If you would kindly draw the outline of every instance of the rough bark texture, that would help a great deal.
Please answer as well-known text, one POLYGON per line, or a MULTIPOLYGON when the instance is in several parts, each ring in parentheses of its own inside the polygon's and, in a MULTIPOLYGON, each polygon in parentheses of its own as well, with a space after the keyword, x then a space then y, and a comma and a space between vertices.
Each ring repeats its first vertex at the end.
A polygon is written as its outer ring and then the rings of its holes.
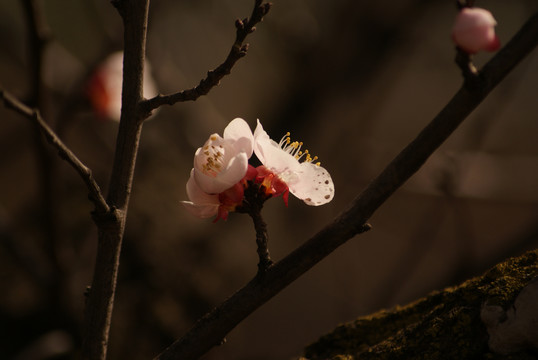
POLYGON ((538 359, 538 348, 524 344, 513 352, 504 355, 493 353, 488 345, 489 335, 481 316, 484 306, 500 306, 504 310, 518 311, 513 305, 521 291, 538 275, 538 249, 516 258, 512 258, 495 266, 483 275, 469 280, 458 286, 435 292, 406 306, 382 311, 339 326, 331 332, 306 348, 302 360, 312 360, 329 359, 334 360, 395 359, 538 359))

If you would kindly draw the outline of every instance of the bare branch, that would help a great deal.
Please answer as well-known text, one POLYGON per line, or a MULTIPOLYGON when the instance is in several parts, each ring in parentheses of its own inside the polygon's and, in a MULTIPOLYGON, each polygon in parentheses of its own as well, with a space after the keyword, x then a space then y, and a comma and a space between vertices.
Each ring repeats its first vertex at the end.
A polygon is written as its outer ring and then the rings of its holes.
POLYGON ((538 13, 531 17, 523 27, 503 49, 486 64, 475 81, 471 85, 467 80, 446 106, 418 135, 351 204, 349 208, 337 217, 332 222, 288 256, 268 268, 263 278, 256 277, 231 297, 215 308, 198 321, 188 332, 157 357, 160 360, 180 359, 184 360, 197 359, 215 345, 220 344, 228 332, 249 315, 345 242, 369 228, 365 223, 379 207, 423 165, 428 158, 453 132, 507 74, 529 53, 538 45, 538 13))
POLYGON ((471 55, 466 52, 460 48, 456 46, 456 55, 455 60, 456 64, 460 67, 463 76, 465 80, 471 83, 477 79, 478 75, 478 71, 472 62, 471 55))
POLYGON ((217 86, 222 78, 230 73, 233 67, 237 61, 246 55, 248 48, 248 44, 242 44, 249 34, 255 31, 255 25, 263 20, 263 17, 267 14, 271 7, 271 3, 265 3, 261 0, 256 0, 251 16, 252 17, 241 20, 236 20, 236 38, 225 61, 216 68, 208 72, 206 78, 201 80, 196 87, 168 95, 158 95, 151 99, 145 100, 141 105, 143 112, 148 113, 157 108, 165 104, 172 105, 178 102, 194 101, 200 97, 207 94, 213 87, 217 86))
POLYGON ((32 120, 40 129, 45 136, 49 143, 53 145, 58 151, 61 158, 68 162, 79 174, 87 186, 90 194, 90 200, 94 203, 96 212, 101 213, 106 213, 110 210, 106 202, 97 183, 93 177, 91 170, 82 163, 76 156, 60 139, 43 119, 38 110, 33 109, 20 102, 15 96, 0 88, 0 98, 2 98, 5 106, 13 110, 27 118, 32 120))
POLYGON ((31 67, 31 79, 32 83, 31 92, 29 103, 32 106, 36 106, 42 110, 39 102, 42 88, 42 70, 44 50, 51 37, 50 31, 44 19, 43 8, 41 0, 26 0, 21 3, 24 5, 29 30, 29 36, 31 53, 29 54, 31 67))
POLYGON ((86 360, 105 360, 108 346, 109 330, 111 325, 120 256, 137 155, 144 117, 148 114, 140 112, 140 104, 142 100, 143 76, 146 42, 146 35, 149 6, 149 0, 135 1, 118 0, 113 2, 123 19, 124 31, 124 50, 121 116, 116 145, 107 201, 113 211, 105 216, 94 218, 99 229, 97 252, 92 283, 85 308, 84 333, 82 348, 82 358, 86 360))
POLYGON ((254 211, 251 211, 247 214, 252 218, 256 232, 256 236, 257 252, 259 257, 258 270, 258 275, 263 276, 266 271, 273 263, 270 257, 270 254, 267 246, 268 242, 267 226, 261 215, 261 207, 257 207, 254 211))
MULTIPOLYGON (((42 234, 45 240, 46 250, 56 275, 55 280, 60 284, 65 273, 65 265, 58 253, 61 238, 58 228, 58 212, 55 204, 58 200, 53 179, 56 165, 56 158, 48 151, 48 147, 43 138, 40 125, 33 121, 33 150, 36 162, 39 190, 39 209, 42 219, 42 234)), ((50 32, 45 20, 42 0, 24 0, 20 2, 23 7, 26 20, 28 43, 28 71, 29 89, 24 101, 31 108, 39 109, 41 115, 45 114, 48 103, 44 101, 44 86, 42 77, 45 51, 51 37, 50 32)), ((55 286, 50 290, 51 296, 61 296, 58 292, 59 287, 55 286)))

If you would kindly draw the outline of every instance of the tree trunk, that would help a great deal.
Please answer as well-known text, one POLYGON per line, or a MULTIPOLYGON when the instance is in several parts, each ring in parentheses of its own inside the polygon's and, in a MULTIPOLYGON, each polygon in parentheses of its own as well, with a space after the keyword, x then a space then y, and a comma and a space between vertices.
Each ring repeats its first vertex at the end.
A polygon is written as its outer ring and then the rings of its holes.
POLYGON ((466 281, 458 286, 435 292, 406 306, 377 312, 340 326, 305 349, 303 360, 314 360, 413 359, 538 359, 538 249, 496 265, 483 275, 466 281))

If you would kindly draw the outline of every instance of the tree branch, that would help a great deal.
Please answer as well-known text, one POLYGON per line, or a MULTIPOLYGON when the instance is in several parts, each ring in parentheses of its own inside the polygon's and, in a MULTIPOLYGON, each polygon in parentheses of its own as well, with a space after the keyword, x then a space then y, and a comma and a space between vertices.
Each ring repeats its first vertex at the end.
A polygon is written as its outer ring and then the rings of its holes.
POLYGON ((256 232, 256 237, 257 251, 259 259, 258 268, 258 273, 261 277, 273 263, 270 257, 270 254, 268 248, 268 241, 267 226, 261 215, 261 209, 257 209, 257 211, 248 212, 253 221, 256 232))
POLYGON ((154 98, 143 101, 141 105, 144 112, 149 113, 153 110, 165 104, 172 105, 178 102, 194 101, 201 96, 206 95, 213 87, 217 86, 222 78, 230 73, 232 68, 238 60, 246 55, 248 48, 248 44, 243 44, 244 40, 246 39, 247 35, 255 31, 255 25, 263 20, 263 17, 267 14, 271 7, 271 3, 265 3, 261 0, 256 0, 254 6, 251 17, 240 20, 236 20, 236 38, 225 61, 216 68, 208 72, 206 78, 201 80, 196 87, 168 95, 158 95, 154 98))
POLYGON ((49 126, 43 119, 38 110, 32 109, 21 102, 8 92, 0 88, 0 95, 6 107, 10 108, 26 118, 31 119, 40 129, 45 136, 49 143, 53 145, 59 152, 59 156, 70 164, 82 178, 88 188, 90 196, 90 200, 94 203, 96 212, 101 213, 105 213, 110 210, 105 200, 97 183, 93 177, 90 169, 84 165, 68 147, 63 143, 49 126))
MULTIPOLYGON (((54 274, 51 288, 47 291, 51 298, 51 303, 58 303, 61 290, 61 285, 65 276, 65 265, 58 253, 61 240, 58 229, 58 213, 56 204, 59 200, 54 180, 56 160, 49 150, 43 138, 39 124, 32 122, 34 139, 33 148, 36 164, 39 189, 39 208, 42 228, 41 232, 44 240, 44 247, 49 257, 54 274)), ((41 116, 46 113, 47 102, 44 102, 44 85, 42 76, 45 50, 51 37, 49 28, 46 23, 41 0, 24 0, 20 3, 23 5, 28 31, 28 55, 29 91, 24 102, 30 107, 40 111, 41 116)))
POLYGON ((247 206, 243 208, 241 212, 245 212, 252 218, 256 234, 257 253, 259 258, 258 269, 258 275, 263 276, 266 271, 273 263, 270 257, 270 253, 268 247, 268 240, 267 225, 263 219, 261 212, 265 198, 261 198, 258 191, 259 187, 255 184, 251 184, 245 193, 245 197, 243 204, 247 203, 247 206))
POLYGON ((42 70, 44 50, 50 38, 50 31, 44 19, 41 1, 39 0, 27 0, 23 1, 29 29, 30 50, 31 78, 31 93, 29 97, 29 101, 30 105, 40 108, 40 102, 42 86, 42 70))
POLYGON ((162 360, 180 359, 184 360, 197 359, 211 348, 220 343, 229 331, 254 311, 340 246, 356 235, 368 229, 365 223, 379 207, 423 165, 428 158, 453 132, 507 74, 529 53, 538 45, 538 13, 533 15, 507 45, 485 65, 476 82, 464 84, 445 107, 418 135, 351 204, 349 208, 334 219, 331 223, 286 257, 269 268, 262 280, 256 277, 232 296, 203 317, 181 338, 175 342, 156 358, 162 360))
POLYGON ((123 19, 124 29, 124 50, 122 96, 122 107, 113 166, 109 186, 107 201, 113 211, 103 216, 93 217, 99 229, 97 252, 92 283, 85 308, 84 335, 82 347, 82 358, 88 360, 106 360, 109 332, 112 316, 121 249, 132 185, 136 160, 142 128, 143 121, 149 113, 140 112, 140 104, 142 100, 143 79, 149 0, 136 1, 118 0, 111 2, 118 10, 123 19))

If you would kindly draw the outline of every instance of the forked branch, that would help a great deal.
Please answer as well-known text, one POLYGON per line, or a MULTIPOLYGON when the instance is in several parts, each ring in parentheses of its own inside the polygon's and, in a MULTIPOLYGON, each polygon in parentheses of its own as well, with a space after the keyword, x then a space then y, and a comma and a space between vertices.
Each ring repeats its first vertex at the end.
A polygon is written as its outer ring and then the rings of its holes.
POLYGON ((225 61, 213 70, 208 71, 206 78, 202 79, 196 87, 168 95, 158 95, 154 98, 143 101, 141 105, 143 112, 148 113, 157 108, 165 104, 172 105, 178 102, 193 101, 206 94, 214 87, 217 86, 222 78, 230 73, 233 67, 237 61, 246 55, 248 48, 248 44, 243 44, 247 36, 251 33, 255 31, 256 24, 262 21, 264 16, 267 14, 271 7, 271 3, 265 3, 261 0, 256 0, 254 6, 251 17, 240 20, 236 20, 236 37, 225 61))
POLYGON ((0 95, 6 107, 13 110, 36 123, 41 131, 44 135, 49 143, 53 145, 58 151, 60 157, 66 161, 74 168, 84 181, 89 191, 90 199, 95 204, 95 211, 99 213, 109 213, 109 208, 96 181, 93 177, 91 170, 81 162, 75 154, 68 148, 43 119, 38 110, 28 107, 7 91, 0 89, 0 95))

